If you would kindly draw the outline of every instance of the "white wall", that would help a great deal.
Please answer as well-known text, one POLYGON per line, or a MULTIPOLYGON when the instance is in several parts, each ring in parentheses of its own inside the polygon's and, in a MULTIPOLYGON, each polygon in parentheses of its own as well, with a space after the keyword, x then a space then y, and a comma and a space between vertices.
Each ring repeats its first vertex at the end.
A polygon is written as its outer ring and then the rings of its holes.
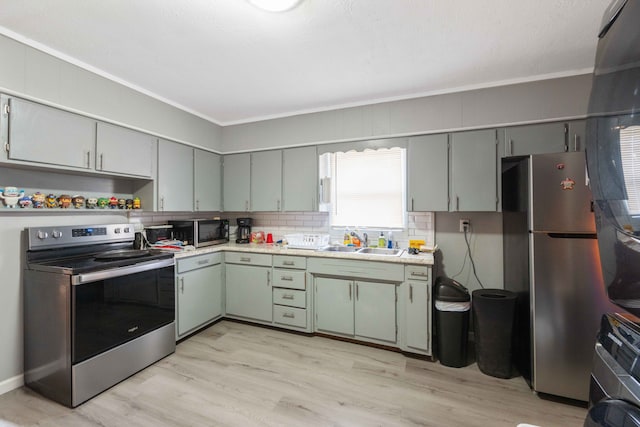
POLYGON ((381 138, 405 135, 443 132, 447 131, 584 117, 586 115, 591 84, 591 75, 577 76, 419 98, 289 117, 223 127, 223 152, 248 151, 308 144, 363 139, 381 138))
POLYGON ((186 143, 214 151, 220 151, 222 147, 222 130, 220 126, 174 107, 57 58, 4 36, 0 35, 1 64, 0 69, 0 92, 26 97, 52 105, 144 131, 169 139, 186 143))

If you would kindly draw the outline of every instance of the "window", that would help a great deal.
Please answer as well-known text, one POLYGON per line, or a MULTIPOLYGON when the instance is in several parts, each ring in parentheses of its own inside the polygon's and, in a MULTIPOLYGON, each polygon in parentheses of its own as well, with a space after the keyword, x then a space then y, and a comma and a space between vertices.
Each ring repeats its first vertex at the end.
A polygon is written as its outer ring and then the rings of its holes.
POLYGON ((330 211, 331 226, 401 228, 405 227, 405 177, 406 149, 395 147, 375 150, 341 152, 324 154, 320 160, 320 169, 322 181, 327 187, 323 191, 326 204, 324 208, 330 211))
POLYGON ((620 148, 623 172, 628 201, 628 206, 629 214, 635 215, 640 214, 640 126, 630 126, 620 130, 620 148))

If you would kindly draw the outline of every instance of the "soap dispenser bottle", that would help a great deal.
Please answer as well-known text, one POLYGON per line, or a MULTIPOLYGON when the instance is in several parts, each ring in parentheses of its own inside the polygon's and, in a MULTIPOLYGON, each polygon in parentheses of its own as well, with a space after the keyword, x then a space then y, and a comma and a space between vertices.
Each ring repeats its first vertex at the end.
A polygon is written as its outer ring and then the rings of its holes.
POLYGON ((386 243, 384 235, 382 231, 381 230, 378 240, 378 247, 383 248, 387 247, 386 246, 386 243))
POLYGON ((388 234, 387 244, 387 248, 392 249, 393 247, 393 239, 391 230, 388 234))

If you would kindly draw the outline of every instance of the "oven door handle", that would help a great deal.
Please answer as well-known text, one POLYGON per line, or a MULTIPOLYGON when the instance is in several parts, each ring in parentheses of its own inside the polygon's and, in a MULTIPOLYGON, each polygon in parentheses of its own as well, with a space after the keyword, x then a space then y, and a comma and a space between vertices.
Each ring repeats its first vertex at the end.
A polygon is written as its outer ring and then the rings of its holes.
POLYGON ((72 285, 78 285, 123 276, 171 266, 174 265, 174 257, 171 258, 151 261, 128 266, 120 267, 107 270, 72 276, 72 285))

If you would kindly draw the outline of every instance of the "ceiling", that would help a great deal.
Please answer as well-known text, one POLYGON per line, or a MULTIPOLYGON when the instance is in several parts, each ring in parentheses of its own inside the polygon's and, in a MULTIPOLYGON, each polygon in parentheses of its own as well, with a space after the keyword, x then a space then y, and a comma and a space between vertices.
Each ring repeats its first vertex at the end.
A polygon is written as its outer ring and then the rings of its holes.
POLYGON ((219 124, 226 125, 328 109, 590 72, 593 66, 599 23, 610 0, 454 0, 306 0, 286 13, 263 12, 242 0, 0 0, 0 32, 115 80, 219 124))

